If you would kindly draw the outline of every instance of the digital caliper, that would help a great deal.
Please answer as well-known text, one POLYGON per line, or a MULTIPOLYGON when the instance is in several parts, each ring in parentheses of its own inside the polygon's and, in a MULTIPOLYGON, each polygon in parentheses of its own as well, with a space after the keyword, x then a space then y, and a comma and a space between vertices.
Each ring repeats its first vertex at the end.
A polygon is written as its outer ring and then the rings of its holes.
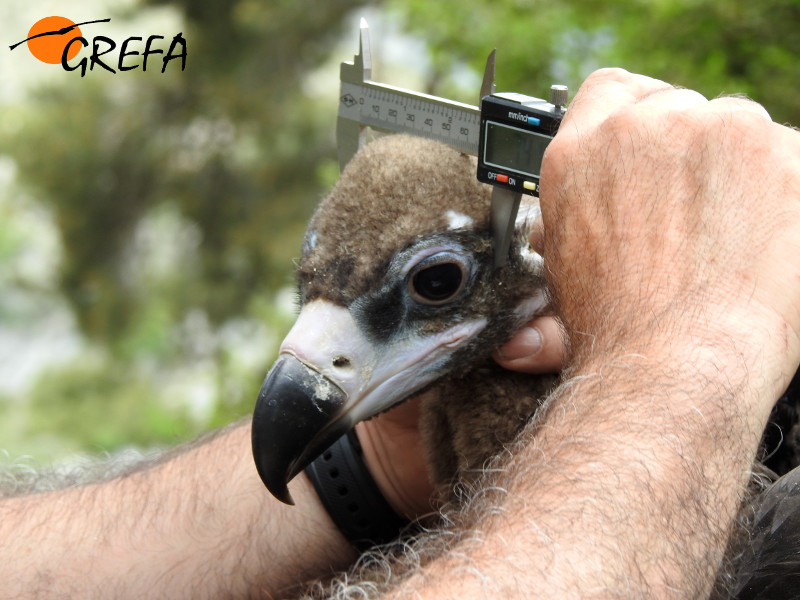
POLYGON ((557 131, 564 114, 568 96, 567 86, 552 85, 549 101, 514 93, 494 93, 495 52, 491 53, 487 62, 480 94, 480 108, 473 106, 372 81, 370 44, 367 22, 361 19, 359 50, 353 61, 341 63, 339 108, 337 124, 337 144, 340 169, 344 167, 363 144, 366 128, 371 127, 381 131, 402 132, 438 141, 478 158, 477 179, 493 186, 491 205, 491 222, 494 245, 494 266, 499 267, 505 264, 522 193, 538 196, 541 164, 545 149, 557 131))

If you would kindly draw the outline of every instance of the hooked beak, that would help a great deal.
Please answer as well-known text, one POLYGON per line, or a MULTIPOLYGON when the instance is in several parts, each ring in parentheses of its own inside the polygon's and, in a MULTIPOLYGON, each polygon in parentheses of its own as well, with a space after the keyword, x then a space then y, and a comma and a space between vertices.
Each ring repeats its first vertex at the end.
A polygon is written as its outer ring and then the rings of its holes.
POLYGON ((294 504, 286 484, 318 455, 349 429, 349 425, 335 426, 337 417, 345 403, 347 394, 322 374, 301 362, 297 357, 289 354, 281 354, 269 372, 260 391, 253 416, 252 429, 252 449, 258 473, 268 489, 275 497, 287 504, 294 504))
POLYGON ((384 345, 367 339, 349 310, 322 300, 316 300, 304 306, 294 326, 281 345, 280 356, 268 374, 260 391, 253 416, 252 431, 253 453, 259 475, 272 494, 282 502, 293 504, 286 484, 327 448, 359 422, 386 410, 436 380, 442 373, 451 353, 484 328, 485 319, 461 323, 437 334, 422 336, 409 334, 384 345))

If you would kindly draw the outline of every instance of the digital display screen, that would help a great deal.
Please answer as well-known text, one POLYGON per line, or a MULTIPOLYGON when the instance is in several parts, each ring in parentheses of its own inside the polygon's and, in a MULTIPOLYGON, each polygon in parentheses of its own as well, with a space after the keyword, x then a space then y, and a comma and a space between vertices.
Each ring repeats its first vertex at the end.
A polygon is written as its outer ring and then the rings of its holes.
POLYGON ((536 177, 540 176, 541 165, 544 152, 552 137, 491 121, 486 121, 484 152, 484 164, 498 168, 513 171, 521 174, 536 177))

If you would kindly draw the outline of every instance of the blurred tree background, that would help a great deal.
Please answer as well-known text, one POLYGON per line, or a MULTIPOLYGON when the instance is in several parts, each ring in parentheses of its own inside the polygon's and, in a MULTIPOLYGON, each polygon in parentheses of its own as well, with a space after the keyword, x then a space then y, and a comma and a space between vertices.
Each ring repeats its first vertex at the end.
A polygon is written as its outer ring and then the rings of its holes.
MULTIPOLYGON (((3 67, 45 69, 22 46, 10 54, 5 48, 22 39, 34 20, 57 13, 77 21, 111 17, 118 43, 130 36, 165 35, 164 51, 175 32, 182 32, 189 48, 184 72, 172 61, 161 75, 161 56, 152 57, 147 68, 112 75, 101 70, 65 73, 56 65, 18 94, 0 100, 0 444, 13 457, 27 452, 44 461, 75 451, 111 451, 127 445, 171 444, 248 413, 280 340, 292 322, 292 259, 298 254, 305 221, 337 174, 334 133, 339 61, 350 60, 357 47, 357 22, 362 13, 371 18, 376 79, 475 104, 486 55, 497 47, 497 89, 542 96, 553 81, 575 88, 598 66, 618 65, 699 90, 710 98, 721 93, 745 93, 764 104, 778 122, 800 124, 800 60, 800 0, 643 0, 621 3, 604 0, 475 0, 467 10, 456 0, 326 0, 134 0, 88 3, 11 0, 0 12, 24 8, 31 21, 3 31, 3 67)), ((83 36, 106 34, 100 25, 86 26, 83 36)))

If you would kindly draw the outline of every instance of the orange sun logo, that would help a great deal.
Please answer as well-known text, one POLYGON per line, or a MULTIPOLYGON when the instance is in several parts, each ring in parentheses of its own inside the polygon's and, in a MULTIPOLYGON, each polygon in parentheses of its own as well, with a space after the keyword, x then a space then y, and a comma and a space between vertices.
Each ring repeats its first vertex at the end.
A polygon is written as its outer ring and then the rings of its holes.
POLYGON ((180 59, 181 71, 185 70, 187 54, 187 42, 180 31, 174 36, 167 51, 153 46, 153 41, 165 39, 162 35, 148 35, 142 52, 129 49, 129 43, 143 40, 143 36, 130 36, 119 46, 117 63, 108 64, 103 57, 117 47, 117 43, 112 39, 105 36, 94 36, 91 45, 83 35, 80 27, 88 25, 111 22, 111 18, 92 20, 77 23, 67 18, 59 16, 49 16, 39 20, 30 28, 27 38, 9 46, 10 52, 25 44, 36 59, 47 64, 54 65, 60 64, 66 72, 80 70, 80 76, 84 77, 88 68, 91 72, 96 67, 114 74, 141 68, 143 72, 147 70, 147 56, 163 54, 162 74, 171 61, 180 59), (74 65, 69 64, 80 52, 83 48, 91 46, 91 56, 82 58, 74 65), (131 64, 130 59, 126 64, 126 57, 141 56, 141 64, 131 64))
MULTIPOLYGON (((43 62, 50 64, 60 64, 66 46, 72 39, 83 36, 80 29, 72 20, 59 16, 50 16, 39 20, 33 25, 28 33, 27 46, 34 57, 43 62)), ((70 60, 76 56, 82 47, 81 45, 76 43, 70 47, 66 59, 70 60)))

